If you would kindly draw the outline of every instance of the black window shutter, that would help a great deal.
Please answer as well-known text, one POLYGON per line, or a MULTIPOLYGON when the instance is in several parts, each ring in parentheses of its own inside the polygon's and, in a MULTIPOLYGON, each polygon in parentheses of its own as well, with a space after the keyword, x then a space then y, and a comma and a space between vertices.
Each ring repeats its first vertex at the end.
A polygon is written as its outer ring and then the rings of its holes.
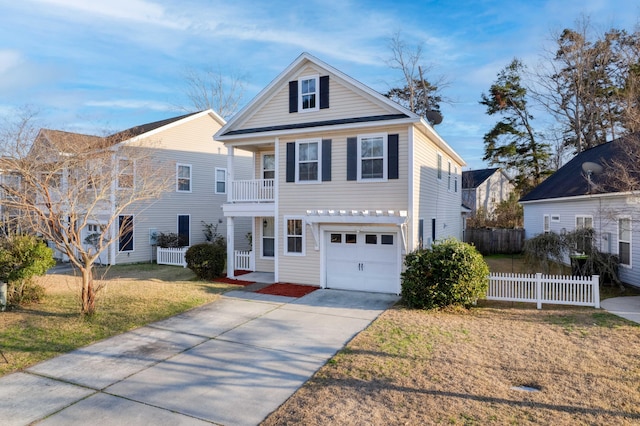
POLYGON ((351 137, 347 139, 347 180, 357 180, 357 137, 351 137))
POLYGON ((289 113, 294 113, 298 111, 298 82, 299 81, 295 80, 289 82, 289 113))
POLYGON ((295 142, 290 142, 286 144, 286 182, 295 182, 295 142))
POLYGON ((388 137, 388 168, 387 179, 399 179, 399 134, 389 134, 388 137))
POLYGON ((322 181, 331 181, 331 139, 323 139, 322 142, 322 181))
POLYGON ((321 76, 319 79, 319 87, 320 96, 319 107, 321 109, 325 109, 329 108, 329 76, 321 76))

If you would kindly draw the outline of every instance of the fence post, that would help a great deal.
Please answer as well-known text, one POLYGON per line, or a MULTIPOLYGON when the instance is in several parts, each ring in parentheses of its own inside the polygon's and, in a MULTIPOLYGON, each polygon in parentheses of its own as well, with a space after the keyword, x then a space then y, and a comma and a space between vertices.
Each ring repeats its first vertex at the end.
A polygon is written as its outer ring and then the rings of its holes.
POLYGON ((535 282, 536 286, 536 295, 537 309, 541 309, 542 307, 542 287, 541 283, 542 279, 542 274, 540 273, 536 273, 536 278, 535 282))
POLYGON ((595 308, 599 309, 600 307, 600 301, 599 280, 599 275, 594 275, 593 274, 592 279, 593 296, 594 300, 595 308))

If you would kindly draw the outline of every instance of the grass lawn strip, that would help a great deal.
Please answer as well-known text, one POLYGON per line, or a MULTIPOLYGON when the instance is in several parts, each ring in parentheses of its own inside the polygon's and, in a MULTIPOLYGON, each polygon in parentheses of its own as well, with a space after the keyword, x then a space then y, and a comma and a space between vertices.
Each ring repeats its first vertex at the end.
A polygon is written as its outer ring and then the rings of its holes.
POLYGON ((46 297, 42 302, 14 310, 0 313, 0 348, 9 362, 0 357, 0 376, 25 368, 41 361, 103 339, 185 311, 216 300, 220 294, 237 286, 199 281, 189 269, 160 265, 141 264, 119 266, 108 268, 100 268, 95 276, 105 276, 95 284, 105 285, 98 302, 98 313, 92 317, 80 317, 79 312, 79 294, 80 278, 71 274, 55 274, 37 278, 46 287, 46 297))

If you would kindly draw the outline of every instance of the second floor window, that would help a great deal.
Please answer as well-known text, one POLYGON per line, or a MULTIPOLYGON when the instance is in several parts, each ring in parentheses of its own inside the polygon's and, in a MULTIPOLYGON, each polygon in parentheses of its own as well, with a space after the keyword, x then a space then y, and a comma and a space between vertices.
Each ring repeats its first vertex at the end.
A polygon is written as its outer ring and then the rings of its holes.
POLYGON ((297 181, 302 182, 315 182, 319 181, 319 157, 320 145, 318 141, 302 141, 297 143, 297 181))
POLYGON ((226 192, 226 176, 227 172, 226 169, 222 168, 216 168, 215 171, 215 193, 218 194, 225 194, 226 192))
POLYGON ((442 155, 438 153, 437 156, 437 177, 438 179, 442 179, 442 155))
POLYGON ((383 135, 364 135, 359 138, 359 162, 360 170, 359 177, 361 180, 378 179, 386 179, 386 173, 387 169, 386 164, 387 160, 386 151, 386 137, 383 135))
POLYGON ((300 92, 299 97, 299 111, 312 111, 318 109, 317 99, 318 81, 318 76, 310 77, 303 78, 299 80, 299 88, 300 92))
POLYGON ((191 165, 178 164, 177 167, 177 188, 176 186, 178 192, 191 192, 191 165))

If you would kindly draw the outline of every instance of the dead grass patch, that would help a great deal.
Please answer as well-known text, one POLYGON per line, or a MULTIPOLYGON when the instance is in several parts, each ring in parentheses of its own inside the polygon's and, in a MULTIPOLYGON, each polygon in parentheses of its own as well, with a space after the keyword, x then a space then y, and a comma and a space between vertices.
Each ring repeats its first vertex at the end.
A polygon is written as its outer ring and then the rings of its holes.
POLYGON ((355 338, 291 398, 265 421, 264 425, 301 424, 311 425, 334 424, 588 424, 640 424, 640 366, 637 349, 640 345, 640 327, 618 317, 588 308, 545 309, 538 311, 535 307, 484 302, 481 306, 466 312, 419 311, 397 307, 382 314, 370 327, 355 338), (540 392, 513 391, 514 385, 540 388, 540 392))
MULTIPOLYGON (((550 306, 537 310, 533 304, 504 303, 481 301, 478 307, 467 311, 456 309, 426 311, 405 309, 400 305, 385 312, 315 374, 313 378, 264 421, 263 425, 321 424, 375 425, 399 424, 508 425, 534 424, 557 425, 640 425, 640 326, 600 310, 590 308, 550 306), (540 392, 528 392, 512 389, 518 386, 536 387, 540 392)), ((489 262, 492 271, 523 272, 524 266, 513 259, 505 257, 489 262)))

